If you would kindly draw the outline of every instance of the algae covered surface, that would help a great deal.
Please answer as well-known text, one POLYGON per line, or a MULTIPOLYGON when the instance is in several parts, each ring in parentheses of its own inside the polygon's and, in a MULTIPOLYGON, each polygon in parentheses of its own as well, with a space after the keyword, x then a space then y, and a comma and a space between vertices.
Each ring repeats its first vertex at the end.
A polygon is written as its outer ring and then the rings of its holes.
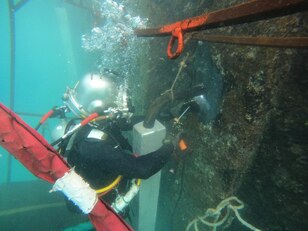
MULTIPOLYGON (((169 38, 157 38, 150 40, 150 47, 156 47, 147 62, 150 67, 147 76, 149 88, 153 89, 144 102, 146 106, 157 96, 170 88, 180 67, 180 63, 188 53, 190 55, 174 90, 180 90, 201 83, 205 85, 211 107, 217 107, 210 120, 195 113, 188 113, 182 119, 181 131, 184 131, 189 148, 185 153, 179 153, 174 163, 166 168, 164 174, 161 201, 162 210, 169 210, 162 215, 163 227, 169 226, 171 230, 185 230, 190 221, 201 215, 209 208, 214 208, 224 199, 235 195, 245 203, 245 208, 240 211, 245 220, 262 230, 305 230, 308 226, 306 218, 308 212, 307 195, 307 171, 308 129, 307 125, 308 111, 308 74, 307 49, 278 48, 217 43, 211 43, 189 40, 182 55, 176 61, 166 59, 165 50, 169 38), (170 173, 170 169, 175 169, 175 173, 170 173), (166 213, 170 215, 167 220, 166 213)), ((204 33, 243 36, 307 36, 307 11, 294 14, 213 29, 204 30, 204 33)), ((223 8, 241 1, 196 1, 190 5, 184 2, 170 5, 165 1, 150 2, 156 11, 148 16, 156 26, 162 24, 223 8), (165 14, 172 11, 177 12, 168 18, 165 14), (181 16, 176 13, 181 12, 181 16)), ((248 230, 233 217, 234 222, 231 218, 217 230, 248 230)), ((207 226, 203 226, 204 230, 212 230, 207 226)))

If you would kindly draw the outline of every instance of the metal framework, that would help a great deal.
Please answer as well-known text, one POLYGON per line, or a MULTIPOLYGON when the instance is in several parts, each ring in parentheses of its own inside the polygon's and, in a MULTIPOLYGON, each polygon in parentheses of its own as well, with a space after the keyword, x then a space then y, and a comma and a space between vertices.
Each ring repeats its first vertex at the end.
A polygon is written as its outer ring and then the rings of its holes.
MULTIPOLYGON (((144 37, 153 36, 166 36, 171 35, 167 49, 167 54, 170 59, 178 58, 184 49, 184 34, 186 33, 209 29, 223 26, 249 22, 281 16, 307 10, 308 6, 308 2, 304 0, 282 0, 278 1, 260 0, 254 0, 239 4, 226 8, 183 20, 156 28, 135 29, 135 35, 144 37), (172 49, 176 41, 177 43, 176 50, 172 49)), ((290 47, 290 43, 296 42, 298 47, 308 47, 308 39, 305 37, 286 39, 278 38, 274 39, 266 38, 261 38, 253 39, 255 38, 224 36, 226 37, 215 35, 217 36, 194 35, 194 38, 208 41, 227 42, 250 44, 252 43, 256 45, 272 44, 278 41, 282 47, 283 46, 290 47)))

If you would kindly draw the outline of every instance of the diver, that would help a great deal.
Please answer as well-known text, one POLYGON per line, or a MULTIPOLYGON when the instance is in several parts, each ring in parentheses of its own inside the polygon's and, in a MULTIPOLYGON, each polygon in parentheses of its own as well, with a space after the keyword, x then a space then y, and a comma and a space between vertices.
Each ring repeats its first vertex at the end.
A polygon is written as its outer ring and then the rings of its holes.
MULTIPOLYGON (((143 116, 134 116, 133 112, 133 108, 125 86, 120 84, 112 73, 107 72, 102 74, 91 73, 87 74, 78 82, 74 88, 68 88, 63 97, 64 107, 59 107, 60 113, 56 113, 62 116, 62 122, 67 120, 66 116, 66 112, 73 112, 75 118, 65 123, 65 129, 58 129, 53 135, 54 139, 62 142, 56 142, 60 153, 75 170, 80 175, 89 183, 92 188, 99 189, 112 183, 119 176, 128 179, 146 179, 153 175, 163 168, 170 158, 174 150, 174 146, 170 139, 163 142, 161 147, 157 150, 148 154, 140 156, 132 154, 132 148, 127 139, 123 136, 123 132, 131 130, 134 124, 142 121, 143 116), (81 120, 93 114, 96 113, 99 115, 96 119, 81 127, 75 132, 64 138, 58 139, 54 136, 62 136, 78 124, 77 120, 81 120)), ((106 199, 109 204, 112 199, 106 199)))

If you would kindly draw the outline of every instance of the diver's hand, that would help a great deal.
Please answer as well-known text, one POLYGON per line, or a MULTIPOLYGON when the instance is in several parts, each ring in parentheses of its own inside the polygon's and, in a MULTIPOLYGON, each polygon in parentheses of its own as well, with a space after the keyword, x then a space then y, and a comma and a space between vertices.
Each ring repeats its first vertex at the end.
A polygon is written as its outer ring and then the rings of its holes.
POLYGON ((165 138, 163 140, 163 144, 171 144, 175 147, 176 147, 178 139, 177 138, 177 137, 171 134, 167 134, 165 138))
POLYGON ((164 144, 172 144, 174 146, 175 150, 183 151, 187 149, 187 145, 183 137, 184 137, 182 132, 179 133, 175 135, 169 133, 163 141, 164 144))

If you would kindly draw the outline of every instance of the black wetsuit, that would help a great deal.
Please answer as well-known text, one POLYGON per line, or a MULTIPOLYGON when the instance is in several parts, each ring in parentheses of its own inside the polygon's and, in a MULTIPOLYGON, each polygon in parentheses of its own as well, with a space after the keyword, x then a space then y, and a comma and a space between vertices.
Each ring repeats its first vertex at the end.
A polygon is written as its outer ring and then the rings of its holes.
MULTIPOLYGON (((68 162, 72 167, 75 167, 76 172, 80 174, 93 188, 98 188, 115 179, 116 176, 121 175, 127 178, 137 178, 146 179, 148 178, 160 170, 170 158, 173 149, 173 145, 169 144, 164 145, 156 151, 148 154, 137 157, 128 153, 130 146, 125 144, 120 147, 115 148, 115 143, 110 141, 93 138, 87 138, 92 128, 91 126, 87 125, 80 129, 74 138, 73 144, 70 150, 67 154, 68 162)), ((123 140, 123 137, 119 137, 121 133, 108 130, 109 136, 114 136, 116 139, 119 138, 123 140)))

